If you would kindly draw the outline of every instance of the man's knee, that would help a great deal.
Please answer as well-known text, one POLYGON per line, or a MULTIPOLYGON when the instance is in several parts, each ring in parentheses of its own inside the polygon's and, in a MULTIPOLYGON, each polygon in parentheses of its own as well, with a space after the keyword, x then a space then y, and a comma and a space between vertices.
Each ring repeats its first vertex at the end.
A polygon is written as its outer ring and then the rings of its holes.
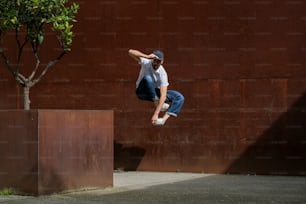
POLYGON ((153 77, 150 75, 145 75, 142 80, 143 81, 145 81, 147 83, 154 83, 153 77))

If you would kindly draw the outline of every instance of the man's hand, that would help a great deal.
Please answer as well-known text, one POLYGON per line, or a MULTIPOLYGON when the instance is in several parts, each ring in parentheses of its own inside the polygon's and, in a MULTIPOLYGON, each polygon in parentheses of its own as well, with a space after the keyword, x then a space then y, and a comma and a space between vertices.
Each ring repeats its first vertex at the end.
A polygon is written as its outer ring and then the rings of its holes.
POLYGON ((146 57, 149 59, 157 59, 158 57, 152 53, 146 57))
POLYGON ((153 114, 151 121, 152 119, 152 124, 156 124, 156 122, 158 118, 158 114, 154 113, 154 116, 153 114))

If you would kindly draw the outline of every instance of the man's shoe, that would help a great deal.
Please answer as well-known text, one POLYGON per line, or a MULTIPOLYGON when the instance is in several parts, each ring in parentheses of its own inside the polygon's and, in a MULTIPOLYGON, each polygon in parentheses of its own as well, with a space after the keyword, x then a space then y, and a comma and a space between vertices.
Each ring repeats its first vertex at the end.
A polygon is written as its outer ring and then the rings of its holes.
POLYGON ((169 104, 165 103, 164 103, 161 109, 161 111, 164 111, 162 112, 167 111, 170 106, 169 104))
POLYGON ((158 118, 155 123, 154 125, 161 126, 165 124, 165 122, 163 118, 158 118))

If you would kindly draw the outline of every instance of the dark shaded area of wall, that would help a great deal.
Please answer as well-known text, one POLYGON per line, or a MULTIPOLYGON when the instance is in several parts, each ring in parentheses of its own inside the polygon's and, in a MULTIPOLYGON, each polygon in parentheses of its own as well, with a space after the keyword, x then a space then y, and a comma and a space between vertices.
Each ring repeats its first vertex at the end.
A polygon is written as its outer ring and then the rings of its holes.
MULTIPOLYGON (((31 90, 32 108, 93 109, 113 109, 115 113, 115 168, 145 170, 174 171, 293 174, 305 175, 306 152, 304 114, 305 110, 306 70, 305 63, 306 41, 305 37, 306 29, 306 4, 302 1, 242 1, 220 0, 170 1, 166 0, 138 1, 109 0, 111 1, 79 1, 81 8, 75 28, 76 35, 71 53, 52 69, 41 83, 31 90), (181 115, 175 119, 171 118, 165 127, 151 127, 150 119, 154 109, 152 104, 140 101, 134 96, 135 82, 140 67, 126 54, 129 48, 139 49, 149 53, 156 48, 162 49, 166 55, 165 65, 170 79, 170 89, 176 89, 183 93, 186 99, 181 115)), ((21 89, 15 86, 6 70, 2 68, 0 72, 0 87, 2 91, 1 108, 22 108, 21 89)), ((45 45, 47 55, 44 60, 57 52, 54 41, 45 45)))
POLYGON ((38 143, 38 130, 37 126, 38 120, 37 111, 33 111, 26 113, 18 111, 0 111, 0 118, 1 122, 0 129, 0 151, 1 155, 0 158, 1 162, 0 171, 0 187, 1 189, 9 187, 17 189, 25 189, 33 194, 37 194, 38 190, 37 188, 38 180, 37 172, 39 167, 37 158, 39 153, 37 145, 38 143))
POLYGON ((306 105, 306 95, 304 94, 284 113, 268 128, 260 136, 258 140, 252 142, 248 147, 244 153, 231 164, 227 171, 231 173, 243 172, 248 174, 265 173, 273 174, 306 175, 306 165, 304 161, 306 157, 305 147, 306 135, 306 115, 305 111, 306 105))

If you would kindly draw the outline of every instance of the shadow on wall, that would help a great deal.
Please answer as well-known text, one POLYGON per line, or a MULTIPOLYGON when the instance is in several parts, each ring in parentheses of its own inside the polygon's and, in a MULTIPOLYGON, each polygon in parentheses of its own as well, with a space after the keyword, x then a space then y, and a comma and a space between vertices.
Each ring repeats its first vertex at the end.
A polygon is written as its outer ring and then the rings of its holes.
POLYGON ((264 132, 254 144, 247 148, 245 152, 227 169, 227 173, 237 173, 260 174, 295 175, 306 175, 306 93, 304 93, 290 108, 287 112, 283 114, 273 123, 271 127, 264 132))
POLYGON ((145 149, 137 147, 123 147, 125 146, 121 144, 114 141, 114 169, 117 170, 132 171, 136 171, 145 154, 145 149), (116 159, 116 158, 120 158, 121 159, 116 159))

